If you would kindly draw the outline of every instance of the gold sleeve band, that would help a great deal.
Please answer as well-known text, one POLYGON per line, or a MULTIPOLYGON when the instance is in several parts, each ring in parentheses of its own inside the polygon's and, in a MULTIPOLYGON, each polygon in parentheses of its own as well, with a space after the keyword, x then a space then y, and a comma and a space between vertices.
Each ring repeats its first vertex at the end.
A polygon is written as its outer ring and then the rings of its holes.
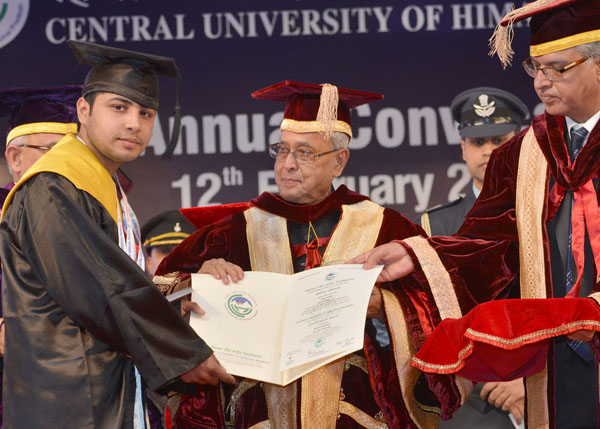
POLYGON ((418 236, 413 236, 403 241, 412 248, 416 255, 427 279, 434 299, 442 320, 448 318, 458 318, 462 317, 461 311, 450 276, 438 255, 425 238, 418 236))

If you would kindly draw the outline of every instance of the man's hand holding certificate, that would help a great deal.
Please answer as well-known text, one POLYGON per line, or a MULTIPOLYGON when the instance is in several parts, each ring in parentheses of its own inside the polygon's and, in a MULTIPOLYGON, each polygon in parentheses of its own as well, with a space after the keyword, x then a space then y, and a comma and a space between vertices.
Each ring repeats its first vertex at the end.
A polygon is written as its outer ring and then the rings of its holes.
POLYGON ((207 312, 205 316, 192 315, 190 324, 215 352, 218 359, 231 374, 277 384, 284 385, 321 366, 363 347, 365 322, 370 295, 381 267, 370 270, 363 270, 361 265, 338 265, 321 267, 291 275, 262 272, 245 272, 242 280, 237 283, 226 285, 207 274, 192 274, 193 299, 207 312))

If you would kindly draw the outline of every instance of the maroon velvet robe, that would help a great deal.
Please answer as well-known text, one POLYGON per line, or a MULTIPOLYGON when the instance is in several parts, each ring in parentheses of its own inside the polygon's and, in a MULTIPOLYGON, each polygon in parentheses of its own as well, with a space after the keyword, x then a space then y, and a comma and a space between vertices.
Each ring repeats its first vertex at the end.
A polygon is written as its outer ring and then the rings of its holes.
MULTIPOLYGON (((527 130, 524 130, 509 142, 494 151, 488 164, 483 189, 475 205, 469 213, 461 229, 453 237, 433 237, 428 240, 429 246, 434 249, 450 277, 462 314, 466 314, 478 304, 500 298, 519 298, 519 268, 519 236, 515 209, 518 171, 521 147, 527 130)), ((544 197, 543 224, 542 228, 545 278, 545 297, 555 297, 552 281, 551 255, 546 222, 550 221, 556 212, 558 204, 548 191, 551 183, 555 183, 560 189, 575 190, 597 176, 600 169, 600 122, 596 125, 572 167, 569 166, 569 157, 564 137, 565 117, 555 117, 545 113, 533 119, 532 125, 538 144, 548 164, 546 175, 546 192, 544 197)), ((548 399, 550 427, 554 427, 554 362, 551 350, 548 362, 548 399)), ((427 285, 421 264, 425 258, 409 245, 405 245, 417 267, 416 276, 421 276, 427 285)), ((430 323, 435 326, 442 321, 434 309, 431 313, 430 323)), ((438 382, 438 375, 427 375, 431 387, 435 386, 438 382)), ((446 392, 433 388, 443 405, 447 403, 443 398, 446 392)), ((454 411, 448 408, 442 411, 447 415, 454 411)), ((599 291, 597 282, 593 287, 593 291, 599 291)), ((600 238, 591 236, 592 240, 600 238)))
MULTIPOLYGON (((374 333, 367 329, 365 333, 364 355, 368 365, 368 374, 355 367, 345 370, 342 382, 345 400, 373 417, 380 409, 389 427, 415 427, 403 401, 392 347, 381 347, 376 343, 374 333)), ((190 273, 197 272, 203 262, 215 258, 221 258, 239 265, 245 270, 251 270, 246 235, 246 222, 243 213, 237 213, 213 224, 200 229, 182 243, 166 257, 156 274, 170 273, 176 271, 190 273)), ((296 205, 288 203, 277 195, 266 193, 251 201, 251 205, 298 223, 314 222, 339 210, 342 205, 351 205, 367 199, 342 186, 323 201, 314 205, 296 205)), ((176 418, 177 428, 221 427, 224 423, 219 392, 215 388, 201 390, 196 396, 184 397, 176 418)), ((260 386, 256 385, 245 393, 242 398, 243 405, 236 410, 235 427, 249 427, 268 418, 265 396, 260 386)), ((417 235, 424 236, 422 229, 395 211, 385 209, 382 226, 378 235, 376 245, 417 235)), ((428 294, 419 290, 416 279, 410 278, 395 286, 396 297, 412 322, 419 324, 418 310, 410 304, 412 293, 422 297, 418 302, 427 302, 428 294)), ((342 415, 336 426, 345 428, 362 427, 349 417, 342 415)), ((452 383, 448 382, 446 387, 452 390, 452 383)), ((387 283, 384 288, 390 289, 392 285, 387 283)), ((409 325, 409 329, 423 330, 409 325)))

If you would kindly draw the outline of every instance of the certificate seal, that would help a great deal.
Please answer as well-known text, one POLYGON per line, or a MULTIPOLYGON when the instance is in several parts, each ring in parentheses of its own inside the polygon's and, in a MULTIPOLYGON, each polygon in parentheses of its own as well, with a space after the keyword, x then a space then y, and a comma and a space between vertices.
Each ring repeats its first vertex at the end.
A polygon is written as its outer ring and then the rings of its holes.
POLYGON ((244 292, 236 291, 226 296, 224 304, 227 311, 234 318, 241 320, 249 320, 255 317, 257 313, 257 305, 255 299, 250 295, 244 292))

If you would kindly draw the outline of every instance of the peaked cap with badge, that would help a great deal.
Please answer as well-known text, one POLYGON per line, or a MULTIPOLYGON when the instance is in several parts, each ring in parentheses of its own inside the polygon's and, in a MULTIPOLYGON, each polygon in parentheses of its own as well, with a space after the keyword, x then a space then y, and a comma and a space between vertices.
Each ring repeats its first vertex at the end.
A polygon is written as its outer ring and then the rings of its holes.
POLYGON ((147 248, 151 247, 177 245, 194 232, 197 230, 178 210, 171 210, 159 214, 153 217, 142 226, 141 233, 141 238, 143 245, 147 248))
POLYGON ((466 90, 457 95, 452 101, 450 107, 454 119, 458 124, 459 133, 464 138, 476 138, 497 136, 519 130, 524 120, 529 119, 529 111, 527 107, 519 98, 508 92, 500 89, 489 87, 479 87, 466 90))

